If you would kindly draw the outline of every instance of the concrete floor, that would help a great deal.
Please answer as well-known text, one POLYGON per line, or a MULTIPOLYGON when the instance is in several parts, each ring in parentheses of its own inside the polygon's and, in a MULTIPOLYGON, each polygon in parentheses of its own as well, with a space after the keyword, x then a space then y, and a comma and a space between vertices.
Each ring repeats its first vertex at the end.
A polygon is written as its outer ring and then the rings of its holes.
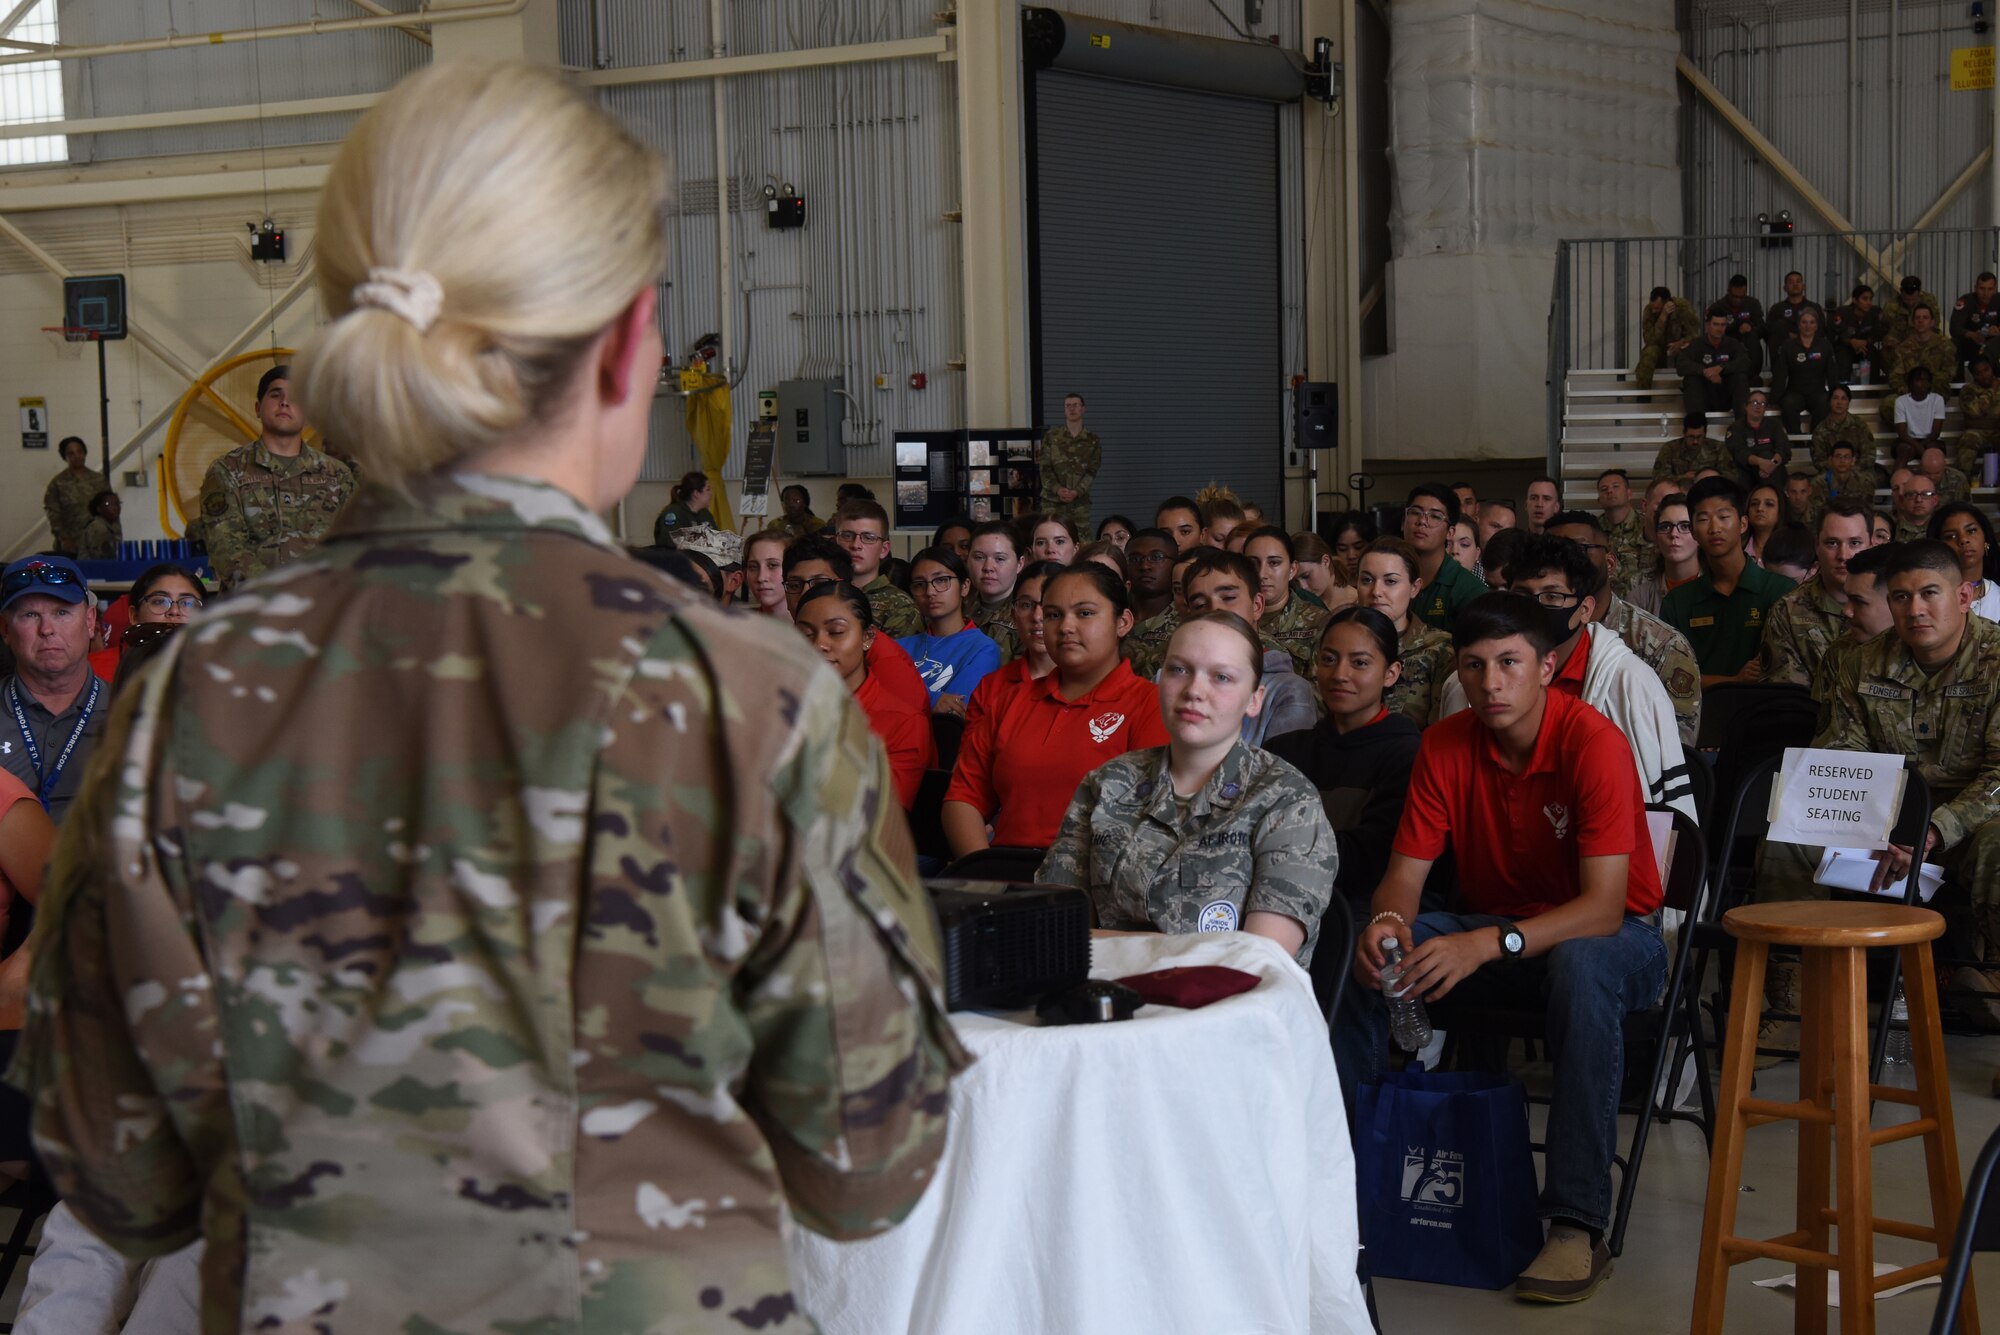
MULTIPOLYGON (((1383 1330, 1391 1335, 1473 1331, 1494 1335, 1532 1331, 1539 1335, 1655 1335, 1688 1329, 1709 1163, 1698 1127, 1680 1122, 1653 1128, 1622 1256, 1599 1294, 1584 1303, 1561 1307, 1518 1303, 1509 1290, 1487 1291, 1378 1279, 1376 1293, 1383 1330)), ((1787 1121, 1750 1130, 1738 1220, 1740 1234, 1769 1237, 1793 1230, 1797 1126, 1787 1121)), ((2000 1101, 1988 1094, 1996 1063, 2000 1063, 2000 1038, 1947 1037, 1961 1175, 1967 1173, 2000 1119, 2000 1101)), ((1873 1200, 1877 1216, 1920 1222, 1930 1219, 1921 1140, 1878 1148, 1874 1157, 1873 1200)), ((1788 1290, 1757 1289, 1751 1281, 1787 1273, 1792 1268, 1779 1262, 1749 1262, 1731 1270, 1726 1330, 1758 1334, 1792 1329, 1795 1303, 1788 1290)), ((1939 1288, 1929 1285, 1877 1303, 1877 1329, 1883 1335, 1928 1332, 1939 1288)), ((2000 1310, 2000 1255, 1975 1259, 1974 1280, 1991 1326, 2000 1310)), ((1797 1097, 1797 1065, 1789 1062, 1758 1074, 1758 1095, 1783 1100, 1797 1097)), ((1933 1254, 1925 1244, 1877 1236, 1876 1259, 1907 1265, 1933 1254)), ((1874 1124, 1884 1126, 1915 1115, 1912 1109, 1879 1103, 1874 1124)), ((1629 1143, 1631 1118, 1621 1118, 1621 1144, 1629 1143)), ((1542 1109, 1533 1108, 1531 1122, 1539 1134, 1542 1109)), ((1522 1073, 1532 1088, 1538 1072, 1531 1068, 1522 1073)), ((1830 1313, 1830 1328, 1838 1331, 1838 1313, 1830 1313)))

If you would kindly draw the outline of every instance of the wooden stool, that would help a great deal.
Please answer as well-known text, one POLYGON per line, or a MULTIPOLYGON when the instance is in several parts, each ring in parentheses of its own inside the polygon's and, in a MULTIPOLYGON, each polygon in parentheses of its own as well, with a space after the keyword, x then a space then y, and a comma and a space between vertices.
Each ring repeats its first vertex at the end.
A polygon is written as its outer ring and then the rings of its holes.
MULTIPOLYGON (((1711 1335, 1722 1330, 1730 1266, 1763 1257, 1797 1266, 1796 1332, 1822 1334, 1828 1329, 1827 1274, 1838 1270, 1841 1335, 1872 1335, 1875 1329, 1874 1295, 1883 1289, 1943 1273, 1961 1211, 1962 1193, 1931 953, 1928 943, 1943 933, 1943 919, 1932 911, 1899 905, 1806 901, 1742 906, 1723 915, 1724 928, 1740 942, 1732 981, 1732 1001, 1691 1325, 1694 1335, 1711 1335), (1767 1241, 1734 1236, 1745 1132, 1749 1127, 1780 1119, 1798 1121, 1797 1231, 1767 1241), (1783 1103, 1752 1097, 1751 1084, 1768 950, 1773 945, 1800 949, 1803 977, 1798 1101, 1783 1103), (1865 948, 1900 948, 1916 1090, 1870 1085, 1865 948), (1871 1148, 1920 1136, 1925 1146, 1932 1214, 1930 1225, 1875 1218, 1872 1205, 1871 1148), (1933 1243, 1940 1259, 1874 1276, 1875 1232, 1933 1243), (1915 1120, 1877 1131, 1870 1128, 1870 1098, 1916 1107, 1915 1120), (1829 1210, 1829 1165, 1838 1149, 1838 1204, 1829 1210), (1829 1250, 1829 1226, 1839 1229, 1839 1253, 1829 1250)), ((1969 1287, 1960 1331, 1977 1332, 1977 1321, 1969 1287)))

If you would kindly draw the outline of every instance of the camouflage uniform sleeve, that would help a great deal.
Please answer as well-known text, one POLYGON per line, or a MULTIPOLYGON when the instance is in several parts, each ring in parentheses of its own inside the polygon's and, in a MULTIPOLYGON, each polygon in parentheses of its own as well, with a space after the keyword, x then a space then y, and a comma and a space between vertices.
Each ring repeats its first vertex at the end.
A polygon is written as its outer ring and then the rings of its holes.
POLYGON ((896 596, 884 598, 880 629, 892 638, 899 639, 923 633, 924 628, 914 603, 909 597, 896 590, 896 596))
POLYGON ((1302 964, 1309 964, 1338 870, 1337 844, 1317 792, 1300 776, 1284 775, 1275 786, 1274 801, 1260 821, 1254 837, 1252 882, 1244 902, 1244 913, 1271 912, 1295 919, 1305 929, 1306 941, 1297 955, 1302 964))
POLYGON ((248 532, 234 480, 219 463, 210 467, 204 477, 200 495, 200 512, 210 564, 223 588, 228 589, 252 575, 248 532))
POLYGON ((1100 783, 1103 769, 1091 771, 1083 778, 1064 816, 1058 834, 1035 875, 1036 883, 1069 886, 1090 890, 1091 846, 1091 813, 1098 807, 1100 783))
POLYGON ((1820 733, 1812 744, 1818 748, 1867 752, 1874 749, 1870 741, 1859 693, 1861 651, 1829 656, 1830 671, 1826 674, 1820 733))
POLYGON ((935 917, 914 872, 914 848, 894 796, 884 756, 851 694, 827 671, 817 671, 800 703, 799 746, 772 781, 790 828, 773 917, 793 927, 766 933, 773 946, 751 960, 739 985, 756 1050, 744 1101, 769 1139, 794 1217, 814 1232, 841 1238, 869 1236, 904 1218, 920 1199, 944 1144, 949 1079, 971 1061, 946 1016, 935 917))
POLYGON ((174 783, 153 761, 155 725, 171 669, 159 664, 116 706, 64 827, 35 925, 28 1022, 9 1079, 32 1098, 36 1147, 59 1193, 94 1234, 128 1257, 162 1256, 202 1236, 202 1193, 217 1165, 233 1161, 230 1114, 210 974, 157 854, 173 833, 153 830, 155 796, 174 783))
POLYGON ((1809 685, 1810 677, 1805 665, 1805 658, 1798 640, 1794 600, 1788 597, 1779 600, 1771 609, 1761 638, 1760 653, 1764 680, 1771 683, 1809 685))
POLYGON ((59 549, 65 548, 68 544, 66 504, 59 484, 60 474, 56 479, 52 479, 46 487, 43 500, 43 506, 50 531, 52 545, 59 549))

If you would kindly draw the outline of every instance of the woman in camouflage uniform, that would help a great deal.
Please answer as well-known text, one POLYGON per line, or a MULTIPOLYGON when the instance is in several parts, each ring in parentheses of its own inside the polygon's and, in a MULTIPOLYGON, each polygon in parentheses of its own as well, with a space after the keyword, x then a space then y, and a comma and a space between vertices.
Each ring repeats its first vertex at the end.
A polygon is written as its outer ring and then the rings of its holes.
POLYGON ((1126 753, 1089 773, 1080 784, 1036 880, 1088 889, 1101 927, 1182 933, 1241 930, 1275 939, 1303 965, 1309 965, 1338 865, 1336 844, 1312 785, 1291 765, 1242 741, 1243 720, 1262 708, 1262 644, 1250 624, 1231 612, 1209 612, 1185 622, 1169 641, 1158 696, 1169 745, 1126 753))
POLYGON ((1388 618, 1396 629, 1401 659, 1401 676, 1386 693, 1388 707, 1423 726, 1431 722, 1437 693, 1453 669, 1451 635, 1426 624, 1410 610, 1423 585, 1416 551, 1400 538, 1378 538, 1365 549, 1358 564, 1361 605, 1372 607, 1388 618))
POLYGON ((786 626, 720 608, 625 555, 601 520, 639 476, 662 351, 656 313, 669 191, 660 158, 554 70, 462 59, 414 73, 361 117, 328 170, 316 228, 323 327, 298 365, 310 416, 361 458, 369 484, 317 548, 198 616, 118 701, 66 826, 36 927, 29 1026, 13 1074, 34 1097, 37 1149, 67 1204, 99 1238, 133 1256, 158 1256, 204 1235, 203 1329, 806 1332, 816 1328, 793 1293, 782 1235, 795 1225, 846 1238, 882 1231, 915 1207, 943 1147, 950 1074, 966 1059, 944 1014, 934 928, 880 748, 844 683, 786 626))

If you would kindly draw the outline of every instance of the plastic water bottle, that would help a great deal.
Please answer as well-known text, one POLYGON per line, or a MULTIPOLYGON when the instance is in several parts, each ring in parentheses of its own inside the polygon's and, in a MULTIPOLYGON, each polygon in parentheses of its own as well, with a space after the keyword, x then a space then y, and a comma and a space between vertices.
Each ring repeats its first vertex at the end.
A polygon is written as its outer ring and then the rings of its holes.
POLYGON ((1890 1029, 1887 1039, 1885 1053, 1885 1064, 1906 1065, 1911 1064, 1911 1042, 1908 1030, 1908 1012, 1903 988, 1900 981, 1890 1005, 1890 1029))
POLYGON ((1422 1001, 1408 988, 1400 985, 1403 953, 1399 940, 1391 936, 1383 942, 1385 965, 1381 972, 1382 989, 1388 1008, 1392 1036, 1397 1046, 1407 1052, 1416 1053, 1428 1046, 1433 1037, 1432 1028, 1422 1001))

